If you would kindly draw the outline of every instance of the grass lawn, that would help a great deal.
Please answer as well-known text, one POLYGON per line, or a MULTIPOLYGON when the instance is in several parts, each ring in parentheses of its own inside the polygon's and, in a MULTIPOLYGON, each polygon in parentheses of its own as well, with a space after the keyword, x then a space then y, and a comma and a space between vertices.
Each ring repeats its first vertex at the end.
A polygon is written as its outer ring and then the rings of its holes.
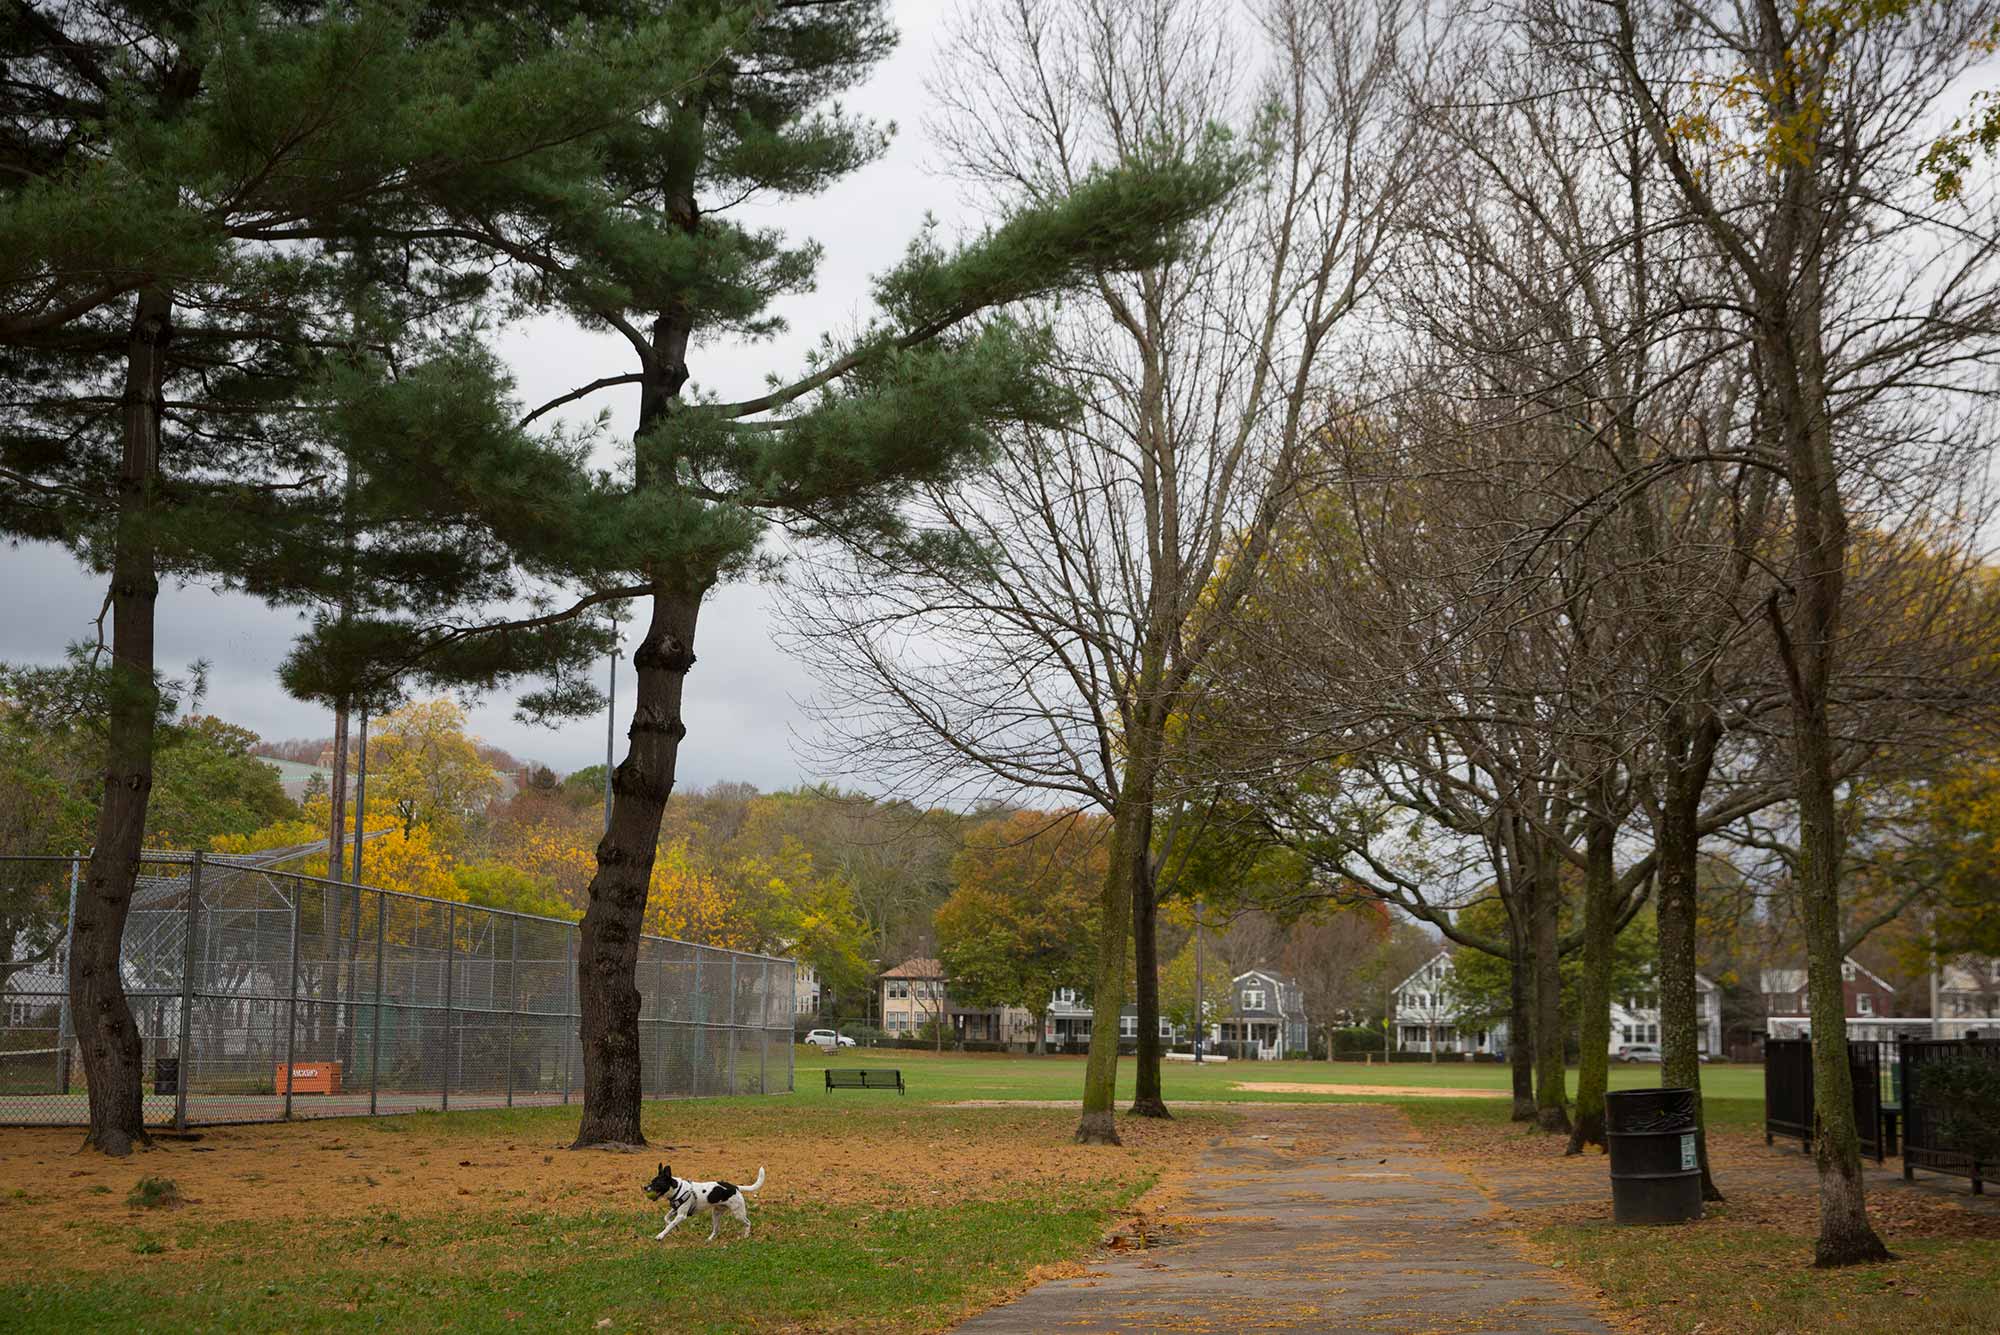
POLYGON ((1805 1201, 1785 1226, 1757 1221, 1761 1212, 1724 1204, 1700 1224, 1670 1229, 1616 1228, 1603 1223, 1547 1227, 1534 1232, 1534 1241, 1576 1273, 1592 1280, 1610 1301, 1641 1319, 1647 1330, 1687 1335, 1697 1332, 1742 1332, 1746 1335, 1789 1335, 1833 1331, 1865 1335, 1913 1335, 1917 1332, 1987 1332, 2000 1330, 2000 1235, 1982 1238, 1895 1235, 1890 1245, 1899 1259, 1889 1264, 1825 1271, 1811 1269, 1811 1209, 1805 1201))
MULTIPOLYGON (((1509 1068, 1493 1062, 1383 1063, 1286 1061, 1209 1063, 1168 1062, 1162 1067, 1166 1100, 1224 1102, 1354 1100, 1383 1101, 1384 1095, 1338 1092, 1345 1087, 1409 1089, 1413 1098, 1428 1090, 1450 1089, 1504 1092, 1511 1088, 1509 1068), (1245 1090, 1237 1086, 1263 1084, 1333 1086, 1325 1092, 1245 1090)), ((827 1055, 815 1048, 799 1048, 795 1084, 801 1095, 838 1098, 851 1096, 824 1093, 820 1072, 827 1067, 902 1067, 912 1098, 939 1101, 1080 1099, 1085 1058, 999 1054, 934 1054, 911 1050, 854 1048, 827 1055)), ((1762 1066, 1722 1064, 1703 1068, 1703 1090, 1712 1115, 1736 1122, 1751 1108, 1751 1122, 1762 1119, 1762 1066)), ((1660 1082, 1658 1066, 1613 1064, 1610 1075, 1611 1089, 1654 1087, 1660 1082)), ((1130 1098, 1135 1061, 1128 1057, 1119 1063, 1120 1100, 1130 1098)), ((1573 1095, 1577 1072, 1568 1072, 1573 1095)))
MULTIPOLYGON (((1503 1099, 1460 1097, 1450 1090, 1505 1091, 1509 1073, 1493 1064, 1168 1063, 1166 1096, 1184 1105, 1173 1122, 1123 1120, 1124 1147, 1076 1147, 1070 1106, 1080 1093, 1083 1059, 800 1049, 795 1095, 648 1104, 645 1131, 656 1148, 643 1156, 568 1152, 577 1110, 557 1108, 216 1128, 119 1163, 77 1154, 73 1129, 0 1131, 0 1329, 41 1331, 223 1327, 253 1330, 451 1329, 938 1330, 1047 1274, 1069 1271, 1159 1176, 1187 1167, 1248 1101, 1395 1102, 1442 1153, 1488 1142, 1520 1156, 1534 1180, 1590 1172, 1586 1196, 1602 1198, 1602 1163, 1554 1160, 1546 1138, 1523 1141, 1503 1099), (768 1185, 752 1202, 753 1239, 709 1244, 698 1227, 655 1243, 662 1215, 637 1192, 662 1158, 689 1176, 748 1181, 763 1165, 768 1185), (901 1066, 912 1092, 822 1091, 819 1073, 825 1066, 901 1066), (148 1209, 132 1193, 143 1177, 172 1178, 181 1203, 148 1209)), ((1576 1273, 1602 1274, 1608 1300, 1635 1308, 1666 1299, 1649 1287, 1686 1270, 1631 1261, 1649 1244, 1678 1254, 1680 1235, 1609 1233, 1586 1218, 1523 1218, 1576 1273)), ((1761 1073, 1754 1067, 1705 1070, 1712 1124, 1748 1128, 1758 1116, 1761 1073)), ((1684 1257, 1689 1265, 1722 1266, 1742 1238, 1684 1257)), ((1657 1067, 1617 1067, 1614 1086, 1653 1084, 1657 1067)), ((1939 1243, 1938 1275, 1970 1256, 1939 1243)), ((1121 1064, 1121 1096, 1130 1094, 1130 1061, 1121 1064)))
POLYGON ((1608 1166, 1600 1154, 1564 1157, 1561 1140, 1534 1135, 1507 1121, 1507 1107, 1455 1100, 1405 1101, 1400 1105, 1440 1156, 1481 1185, 1539 1255, 1617 1309, 1633 1329, 1667 1335, 1797 1335, 1831 1330, 1866 1335, 2000 1331, 2000 1215, 1973 1211, 1965 1182, 1933 1178, 1926 1190, 1875 1177, 1869 1189, 1870 1216, 1898 1259, 1889 1264, 1824 1272, 1811 1267, 1817 1208, 1814 1168, 1795 1147, 1766 1148, 1761 1136, 1761 1099, 1707 1099, 1716 1180, 1730 1198, 1697 1223, 1670 1227, 1620 1227, 1611 1223, 1608 1166))
POLYGON ((32 1331, 224 1328, 254 1330, 449 1329, 936 1330, 1025 1286, 1037 1271, 1072 1265, 1161 1173, 1189 1163, 1232 1115, 1221 1110, 1128 1125, 1124 1148, 1074 1146, 1074 1114, 1057 1108, 961 1109, 871 1093, 691 1101, 647 1105, 646 1132, 656 1148, 643 1156, 567 1151, 577 1111, 557 1108, 221 1128, 117 1162, 76 1155, 74 1130, 0 1131, 1 1329, 32 1331), (663 1214, 638 1193, 662 1158, 686 1175, 748 1182, 763 1165, 767 1186, 751 1201, 752 1239, 706 1243, 706 1228, 686 1226, 655 1243, 663 1214), (150 1209, 127 1199, 143 1177, 172 1178, 184 1205, 150 1209))

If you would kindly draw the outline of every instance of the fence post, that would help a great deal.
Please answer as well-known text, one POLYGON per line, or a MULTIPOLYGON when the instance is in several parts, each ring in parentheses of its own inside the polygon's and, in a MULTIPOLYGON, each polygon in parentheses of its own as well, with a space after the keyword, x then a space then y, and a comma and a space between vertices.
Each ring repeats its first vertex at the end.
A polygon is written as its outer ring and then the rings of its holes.
POLYGON ((441 1109, 448 1112, 452 1067, 452 1021, 455 963, 455 938, 456 904, 447 904, 447 948, 445 966, 443 1022, 444 1026, 442 1096, 441 1109))
POLYGON ((506 1106, 512 1107, 514 1100, 514 1055, 516 1026, 518 1010, 518 955, 519 917, 513 917, 510 944, 508 1031, 508 1041, 505 1060, 506 1068, 506 1106))
POLYGON ((763 998, 763 1013, 760 1017, 759 1031, 760 1037, 760 1058, 759 1095, 768 1093, 768 1043, 772 1004, 772 991, 771 978, 773 970, 772 961, 766 960, 763 964, 763 984, 761 991, 763 998))
POLYGON ((298 976, 302 883, 295 878, 294 882, 290 920, 288 962, 288 996, 286 1010, 286 1030, 284 1050, 284 1072, 285 1088, 282 1120, 291 1121, 293 1108, 292 1072, 294 1067, 298 992, 298 976))
POLYGON ((68 969, 73 950, 74 923, 80 878, 81 855, 73 850, 71 864, 69 906, 62 957, 62 989, 59 1005, 58 1030, 58 1068, 60 1091, 63 1096, 69 1095, 71 1080, 71 1033, 73 1028, 68 979, 68 969))
MULTIPOLYGON (((580 1021, 580 1016, 576 1015, 576 974, 575 951, 577 930, 573 926, 565 934, 566 1019, 580 1021)), ((571 1086, 571 1027, 566 1025, 560 1064, 563 1076, 562 1102, 565 1106, 570 1102, 571 1086)))
POLYGON ((705 1039, 710 1020, 701 989, 701 969, 702 947, 693 945, 693 977, 692 992, 697 1009, 693 1031, 694 1049, 694 1060, 691 1067, 690 1095, 700 1094, 701 1075, 705 1062, 705 1039))
POLYGON ((730 952, 730 965, 727 1019, 729 1044, 728 1085, 727 1093, 732 1096, 737 1093, 736 1064, 738 1041, 735 1013, 738 955, 734 952, 730 952))
POLYGON ((376 1115, 379 1090, 380 1053, 383 1016, 386 911, 389 897, 376 890, 378 924, 375 966, 375 995, 371 1049, 370 1115, 376 1115))
POLYGON ((190 1076, 191 1032, 196 965, 197 934, 199 927, 199 903, 203 855, 198 851, 193 854, 189 870, 188 908, 184 943, 179 1035, 177 1049, 175 1128, 178 1133, 185 1133, 187 1126, 187 1088, 190 1076))

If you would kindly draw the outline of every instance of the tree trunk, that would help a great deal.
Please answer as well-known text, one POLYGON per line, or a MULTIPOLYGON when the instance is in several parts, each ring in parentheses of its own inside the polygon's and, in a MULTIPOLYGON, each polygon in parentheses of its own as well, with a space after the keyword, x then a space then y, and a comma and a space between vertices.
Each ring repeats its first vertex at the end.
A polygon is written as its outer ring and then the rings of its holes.
POLYGON ((1821 1226, 1815 1249, 1815 1266, 1835 1266, 1885 1260, 1889 1254, 1868 1220, 1846 1045, 1840 909, 1842 834, 1838 820, 1834 733, 1828 712, 1846 571, 1847 521, 1839 492, 1821 350, 1817 270, 1809 265, 1795 308, 1774 314, 1759 347, 1773 392, 1791 475, 1794 518, 1794 616, 1788 628, 1774 590, 1767 609, 1792 700, 1795 775, 1799 813, 1798 885, 1808 955, 1808 1000, 1814 1061, 1816 1135, 1813 1144, 1820 1182, 1821 1226))
POLYGON ((1119 1019, 1125 996, 1125 943, 1131 931, 1132 904, 1136 865, 1151 854, 1140 835, 1131 807, 1122 802, 1113 813, 1110 858, 1100 897, 1100 948, 1093 994, 1093 1027, 1086 1068, 1082 1114, 1075 1136, 1077 1143, 1120 1144, 1114 1115, 1119 1019))
POLYGON ((349 730, 349 708, 344 698, 336 705, 329 786, 330 808, 328 835, 328 880, 342 880, 345 841, 347 779, 347 753, 349 730))
POLYGON ((1658 857, 1658 934, 1656 976, 1659 990, 1662 1058, 1661 1082, 1664 1087, 1685 1087, 1696 1091, 1697 1145, 1705 1201, 1725 1200, 1714 1182, 1707 1153, 1699 1055, 1699 1002, 1696 975, 1697 882, 1699 843, 1696 827, 1700 788, 1688 785, 1685 773, 1676 776, 1661 807, 1656 842, 1658 857))
MULTIPOLYGON (((1509 1059, 1512 1089, 1511 1121, 1532 1123, 1536 1116, 1534 1085, 1533 967, 1529 933, 1515 930, 1514 956, 1510 961, 1510 1026, 1509 1059)), ((1530 905, 1516 913, 1526 912, 1530 905)))
POLYGON ((1616 887, 1614 864, 1615 824, 1606 813, 1592 813, 1586 835, 1586 871, 1582 978, 1579 990, 1580 1067, 1574 1122, 1567 1153, 1580 1154, 1587 1144, 1606 1149, 1605 1118, 1610 1030, 1610 999, 1616 887))
POLYGON ((1133 923, 1137 1025, 1135 1095, 1131 1110, 1134 1115, 1158 1118, 1171 1117, 1163 1098, 1162 1073, 1164 1047, 1159 1034, 1160 1011, 1157 933, 1157 891, 1151 859, 1150 797, 1148 793, 1140 824, 1145 827, 1145 837, 1140 841, 1133 895, 1133 923))
POLYGON ((104 788, 88 879, 77 897, 68 970, 73 1022, 86 1076, 90 1121, 85 1145, 112 1156, 128 1156, 135 1144, 150 1145, 143 1117, 144 1047, 123 990, 121 947, 144 840, 159 697, 155 666, 155 609, 158 587, 151 507, 159 460, 166 348, 173 335, 171 300, 163 290, 149 287, 139 292, 128 342, 128 367, 122 407, 123 443, 110 586, 112 658, 108 680, 104 788))
POLYGON ((694 637, 703 589, 685 589, 661 580, 654 585, 652 618, 644 639, 631 655, 636 677, 635 708, 627 754, 614 771, 612 821, 597 849, 598 869, 589 886, 587 909, 580 926, 577 969, 583 1073, 583 1114, 574 1147, 645 1144, 640 1124, 642 1077, 636 964, 650 879, 664 807, 673 789, 678 747, 686 732, 681 713, 685 678, 694 663, 694 637))
POLYGON ((1551 852, 1537 849, 1535 898, 1532 925, 1533 970, 1535 1006, 1534 1027, 1536 1062, 1536 1129, 1545 1132, 1567 1134, 1571 1129, 1567 1110, 1565 1034, 1561 1010, 1558 940, 1561 893, 1559 869, 1551 852))

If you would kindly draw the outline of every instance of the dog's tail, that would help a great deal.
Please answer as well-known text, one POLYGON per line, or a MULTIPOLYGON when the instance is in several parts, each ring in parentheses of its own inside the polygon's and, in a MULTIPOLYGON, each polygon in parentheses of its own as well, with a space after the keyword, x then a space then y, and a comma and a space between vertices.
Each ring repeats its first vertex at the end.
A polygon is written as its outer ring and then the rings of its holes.
POLYGON ((752 1183, 740 1186, 738 1190, 745 1193, 754 1192, 760 1189, 764 1181, 765 1173, 764 1168, 760 1166, 756 1178, 752 1183))

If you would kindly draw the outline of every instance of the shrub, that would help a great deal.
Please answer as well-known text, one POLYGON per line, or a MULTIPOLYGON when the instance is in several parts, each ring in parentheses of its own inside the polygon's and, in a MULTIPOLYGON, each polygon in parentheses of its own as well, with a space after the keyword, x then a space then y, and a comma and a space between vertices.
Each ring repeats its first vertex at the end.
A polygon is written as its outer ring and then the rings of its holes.
POLYGON ((1927 1065, 1921 1070, 1919 1098, 1935 1112, 1938 1132, 1945 1146, 1987 1162, 2000 1162, 2000 1061, 1969 1053, 1954 1054, 1927 1065))
POLYGON ((171 1179, 148 1177, 139 1180, 127 1197, 127 1205, 137 1208, 173 1208, 184 1203, 175 1183, 171 1179))

